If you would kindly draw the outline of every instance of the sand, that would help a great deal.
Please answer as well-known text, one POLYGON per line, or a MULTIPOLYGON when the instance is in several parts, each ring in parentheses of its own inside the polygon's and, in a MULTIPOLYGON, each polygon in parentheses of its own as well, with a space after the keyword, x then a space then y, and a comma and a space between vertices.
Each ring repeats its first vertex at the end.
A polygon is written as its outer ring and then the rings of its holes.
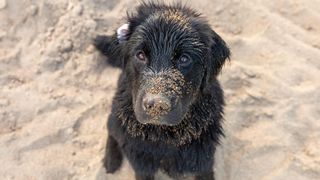
MULTIPOLYGON (((133 172, 127 161, 115 175, 105 175, 101 162, 103 155, 107 131, 105 126, 120 70, 108 67, 101 55, 90 45, 90 39, 99 33, 109 34, 122 24, 127 8, 130 12, 138 2, 131 0, 68 0, 47 1, 43 0, 0 0, 0 178, 6 180, 21 180, 104 179, 133 180, 133 172)), ((320 8, 319 0, 294 1, 288 0, 275 1, 261 0, 228 0, 224 1, 210 0, 188 0, 187 4, 191 5, 206 16, 214 29, 228 42, 232 51, 231 62, 226 64, 219 78, 224 88, 227 104, 224 124, 226 135, 216 153, 216 179, 221 180, 313 180, 320 179, 320 8)), ((158 179, 168 179, 160 174, 158 179)))

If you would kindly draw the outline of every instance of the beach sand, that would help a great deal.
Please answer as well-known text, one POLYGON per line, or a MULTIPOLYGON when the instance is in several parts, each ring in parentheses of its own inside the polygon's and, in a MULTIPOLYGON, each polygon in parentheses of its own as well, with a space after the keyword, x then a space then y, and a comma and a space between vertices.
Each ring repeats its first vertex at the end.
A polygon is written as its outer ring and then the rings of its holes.
MULTIPOLYGON (((107 133, 106 123, 120 70, 108 66, 104 58, 90 44, 93 37, 98 34, 110 34, 125 21, 126 10, 132 11, 139 1, 127 0, 68 0, 47 1, 43 0, 0 0, 0 179, 9 180, 61 180, 65 179, 80 180, 102 179, 119 180, 134 180, 134 174, 127 161, 115 175, 106 175, 100 161, 103 157, 107 133)), ((287 0, 255 0, 228 0, 224 1, 210 0, 187 0, 187 4, 202 13, 209 21, 213 28, 230 46, 232 53, 231 61, 226 64, 219 77, 225 91, 226 103, 224 126, 226 133, 217 151, 215 168, 217 180, 320 180, 320 4, 318 0, 295 1, 287 0)), ((161 172, 157 179, 168 179, 161 172)))

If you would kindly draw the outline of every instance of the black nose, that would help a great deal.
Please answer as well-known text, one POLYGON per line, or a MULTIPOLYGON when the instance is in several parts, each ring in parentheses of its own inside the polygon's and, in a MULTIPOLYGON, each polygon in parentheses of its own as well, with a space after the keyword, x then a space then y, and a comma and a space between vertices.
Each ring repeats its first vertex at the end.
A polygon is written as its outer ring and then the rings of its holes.
POLYGON ((163 115, 169 112, 171 108, 171 104, 169 99, 160 95, 153 95, 147 94, 143 99, 143 108, 146 112, 148 115, 155 116, 163 115))

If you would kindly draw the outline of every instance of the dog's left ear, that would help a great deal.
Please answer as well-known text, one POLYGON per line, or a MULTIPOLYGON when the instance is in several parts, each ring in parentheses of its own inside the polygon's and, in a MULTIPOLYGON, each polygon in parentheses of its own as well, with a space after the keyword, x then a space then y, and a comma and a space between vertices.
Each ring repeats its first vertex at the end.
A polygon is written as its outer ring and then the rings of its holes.
POLYGON ((209 61, 211 61, 210 65, 211 71, 211 75, 209 76, 217 76, 218 74, 221 70, 226 60, 230 58, 230 50, 225 42, 217 33, 212 30, 211 29, 210 36, 210 55, 208 56, 211 56, 209 61))
POLYGON ((215 80, 217 75, 219 74, 226 60, 230 58, 230 51, 226 43, 225 42, 217 33, 210 29, 209 38, 209 42, 208 40, 209 46, 208 57, 207 63, 205 68, 206 70, 205 78, 206 82, 205 83, 205 87, 206 89, 212 85, 213 80, 215 80))

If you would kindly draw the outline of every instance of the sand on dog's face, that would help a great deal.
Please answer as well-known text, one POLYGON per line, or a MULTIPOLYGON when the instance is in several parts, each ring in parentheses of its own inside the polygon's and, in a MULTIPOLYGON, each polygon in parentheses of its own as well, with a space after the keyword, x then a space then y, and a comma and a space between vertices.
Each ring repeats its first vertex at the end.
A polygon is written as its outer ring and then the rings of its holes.
POLYGON ((175 69, 169 69, 171 70, 167 70, 157 73, 145 73, 143 83, 146 88, 145 89, 146 93, 157 94, 163 94, 167 96, 174 96, 179 98, 183 93, 184 89, 184 87, 188 87, 186 83, 183 75, 179 70, 175 69))
POLYGON ((136 99, 135 106, 135 111, 138 117, 138 120, 144 123, 147 121, 154 123, 157 123, 157 121, 162 121, 165 123, 167 120, 170 124, 172 123, 176 124, 184 118, 185 114, 188 110, 188 106, 193 102, 189 102, 192 100, 192 86, 190 82, 186 81, 184 76, 179 70, 175 69, 168 69, 157 73, 148 71, 143 73, 139 88, 136 99), (141 119, 146 117, 138 114, 142 111, 140 106, 142 106, 143 100, 146 96, 159 97, 164 97, 163 100, 166 101, 170 101, 167 103, 163 103, 166 105, 156 105, 142 113, 144 113, 148 116, 147 120, 141 119), (171 120, 178 121, 176 122, 171 122, 171 120), (168 118, 168 120, 162 118, 164 117, 168 118), (174 116, 175 118, 171 117, 174 116))
POLYGON ((158 120, 160 124, 174 125, 178 124, 184 117, 194 99, 194 95, 198 93, 200 85, 204 77, 205 66, 203 65, 207 57, 203 55, 206 54, 209 45, 205 45, 201 39, 200 34, 195 28, 191 26, 192 22, 198 20, 194 17, 192 20, 179 10, 173 10, 169 9, 159 12, 154 13, 134 29, 127 43, 127 48, 130 49, 128 56, 131 57, 128 63, 130 74, 135 77, 132 81, 133 83, 133 98, 134 110, 138 121, 142 123, 152 123, 158 120), (144 100, 146 96, 153 96, 151 95, 162 96, 163 103, 159 103, 151 108, 144 110, 144 100), (143 62, 139 61, 135 56, 138 52, 143 52, 147 58, 143 62), (182 64, 179 60, 183 57, 188 63, 182 64))
MULTIPOLYGON (((190 85, 185 81, 184 77, 180 71, 176 69, 171 69, 169 70, 163 71, 159 73, 153 73, 149 75, 147 74, 144 75, 144 79, 142 81, 143 87, 142 87, 147 94, 164 96, 171 100, 174 106, 178 103, 182 97, 183 94, 188 94, 190 90, 190 85)), ((152 117, 158 118, 156 117, 162 115, 169 113, 167 112, 171 110, 171 107, 167 106, 163 108, 163 107, 156 106, 147 111, 148 112, 146 113, 152 117)))

